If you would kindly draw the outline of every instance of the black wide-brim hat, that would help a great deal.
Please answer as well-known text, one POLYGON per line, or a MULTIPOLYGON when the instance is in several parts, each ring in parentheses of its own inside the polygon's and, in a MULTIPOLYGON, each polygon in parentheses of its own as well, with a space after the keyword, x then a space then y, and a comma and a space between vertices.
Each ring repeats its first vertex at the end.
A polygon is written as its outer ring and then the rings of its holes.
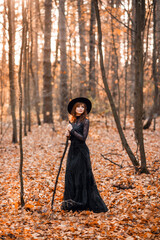
POLYGON ((71 114, 72 109, 75 103, 79 102, 87 104, 86 105, 87 109, 87 113, 89 113, 91 111, 92 105, 91 101, 88 99, 83 97, 79 97, 74 99, 73 99, 69 102, 68 107, 68 112, 71 114))

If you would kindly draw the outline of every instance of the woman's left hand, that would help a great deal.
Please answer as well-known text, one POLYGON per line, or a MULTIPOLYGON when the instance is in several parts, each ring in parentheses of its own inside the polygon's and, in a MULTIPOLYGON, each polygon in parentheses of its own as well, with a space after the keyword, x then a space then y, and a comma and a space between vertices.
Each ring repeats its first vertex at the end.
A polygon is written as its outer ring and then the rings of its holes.
POLYGON ((69 131, 71 131, 73 128, 71 124, 68 124, 67 129, 69 131))

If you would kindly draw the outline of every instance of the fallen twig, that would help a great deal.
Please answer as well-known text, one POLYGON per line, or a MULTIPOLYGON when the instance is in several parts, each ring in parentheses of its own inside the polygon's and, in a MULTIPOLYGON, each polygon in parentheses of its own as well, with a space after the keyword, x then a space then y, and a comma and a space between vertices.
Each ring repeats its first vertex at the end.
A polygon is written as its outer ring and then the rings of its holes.
POLYGON ((121 165, 120 165, 107 158, 102 154, 101 155, 104 159, 109 161, 114 164, 120 167, 121 168, 123 168, 121 163, 121 165))
POLYGON ((105 154, 106 155, 115 155, 122 156, 122 154, 114 153, 110 152, 105 154))

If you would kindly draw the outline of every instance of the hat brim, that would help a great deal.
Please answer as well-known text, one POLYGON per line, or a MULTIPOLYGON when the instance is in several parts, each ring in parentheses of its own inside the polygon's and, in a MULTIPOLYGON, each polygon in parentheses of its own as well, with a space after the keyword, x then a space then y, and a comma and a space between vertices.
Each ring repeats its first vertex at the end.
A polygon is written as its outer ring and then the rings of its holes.
POLYGON ((92 105, 91 101, 88 99, 83 97, 79 97, 74 99, 73 99, 69 102, 68 107, 68 112, 71 114, 72 109, 75 103, 79 102, 87 104, 86 105, 87 109, 87 113, 89 113, 91 111, 92 105))

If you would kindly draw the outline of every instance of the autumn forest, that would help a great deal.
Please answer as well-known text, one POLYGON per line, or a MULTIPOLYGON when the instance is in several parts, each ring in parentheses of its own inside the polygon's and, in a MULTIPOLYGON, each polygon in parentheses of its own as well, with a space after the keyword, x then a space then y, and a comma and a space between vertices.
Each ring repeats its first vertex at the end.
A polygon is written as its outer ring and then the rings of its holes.
POLYGON ((123 239, 130 240, 159 239, 160 231, 160 207, 158 199, 160 191, 160 152, 159 148, 160 134, 160 0, 0 0, 0 158, 0 239, 31 239, 35 240, 50 239, 97 239, 116 240, 123 239), (51 203, 57 175, 66 144, 66 138, 65 134, 69 119, 67 108, 69 101, 77 97, 86 97, 92 102, 92 109, 88 117, 90 124, 89 133, 86 141, 90 151, 90 155, 94 177, 100 193, 109 210, 105 213, 95 213, 91 211, 67 212, 61 210, 61 203, 63 199, 67 151, 63 161, 58 179, 54 202, 51 208, 51 203))

